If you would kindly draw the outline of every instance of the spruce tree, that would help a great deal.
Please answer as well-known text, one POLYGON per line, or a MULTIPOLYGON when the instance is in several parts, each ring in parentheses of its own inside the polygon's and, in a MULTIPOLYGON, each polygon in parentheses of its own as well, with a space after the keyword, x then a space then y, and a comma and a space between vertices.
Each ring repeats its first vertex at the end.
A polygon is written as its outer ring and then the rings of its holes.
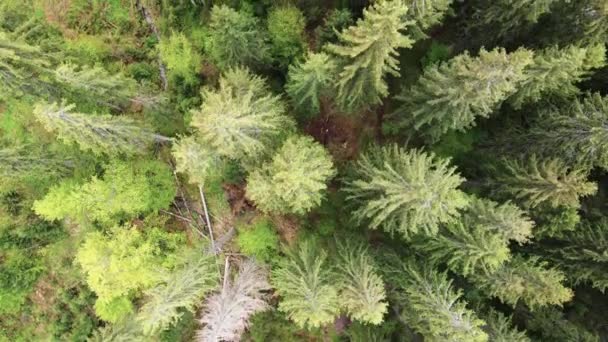
POLYGON ((536 153, 563 159, 569 163, 575 163, 590 167, 596 166, 608 169, 608 128, 608 97, 602 97, 599 93, 586 96, 583 100, 576 100, 569 106, 551 110, 550 114, 537 121, 526 136, 529 148, 536 153))
POLYGON ((512 159, 504 159, 499 167, 495 168, 493 180, 490 184, 496 193, 511 196, 527 207, 533 208, 545 203, 551 207, 566 206, 576 207, 580 206, 579 197, 591 195, 597 191, 597 184, 587 181, 588 171, 580 168, 570 168, 562 161, 558 159, 548 159, 540 160, 533 154, 530 158, 512 159))
POLYGON ((512 318, 504 315, 500 312, 490 308, 487 313, 483 317, 486 324, 484 327, 484 331, 488 333, 489 337, 489 341, 496 342, 531 342, 531 339, 527 336, 525 332, 520 331, 516 328, 513 327, 512 318))
POLYGON ((0 149, 0 178, 16 178, 31 175, 36 175, 65 174, 74 168, 74 160, 53 155, 46 152, 36 150, 30 146, 20 146, 18 147, 8 147, 0 149))
POLYGON ((516 241, 520 244, 527 242, 532 235, 532 230, 534 223, 526 214, 522 209, 510 202, 506 202, 500 205, 493 201, 485 199, 473 197, 462 218, 464 225, 469 226, 477 225, 496 234, 500 235, 503 239, 516 241))
POLYGON ((406 0, 405 3, 408 7, 408 12, 406 17, 415 23, 408 28, 412 33, 412 37, 417 40, 420 39, 424 39, 428 38, 426 31, 436 25, 440 24, 444 18, 449 12, 453 0, 406 0))
POLYGON ((89 150, 97 155, 105 154, 110 155, 125 154, 129 155, 146 153, 148 148, 156 142, 170 141, 171 139, 154 133, 147 128, 124 116, 94 115, 72 112, 75 106, 74 104, 67 105, 54 103, 50 104, 40 104, 35 106, 34 115, 47 131, 55 133, 60 140, 68 144, 77 144, 83 150, 89 150))
POLYGON ((335 276, 332 268, 328 261, 326 252, 317 248, 309 240, 299 244, 296 250, 290 251, 288 259, 281 262, 277 268, 273 269, 271 280, 276 292, 281 298, 279 302, 278 309, 286 314, 299 327, 317 328, 333 322, 340 312, 340 301, 338 295, 338 285, 335 281, 335 276))
POLYGON ((517 92, 509 98, 509 102, 517 109, 521 108, 524 104, 537 102, 547 95, 553 95, 563 99, 577 94, 581 91, 575 84, 581 81, 590 74, 591 70, 599 68, 605 65, 606 48, 603 44, 586 47, 571 46, 561 49, 554 47, 549 48, 535 55, 534 61, 526 70, 527 77, 519 86, 517 92))
POLYGON ((558 1, 552 9, 550 18, 541 26, 538 35, 543 43, 557 44, 578 44, 582 45, 593 44, 604 44, 608 36, 608 7, 604 0, 579 0, 577 1, 558 1))
POLYGON ((584 342, 601 342, 600 337, 594 332, 588 330, 580 324, 578 324, 569 319, 561 310, 553 307, 547 307, 531 311, 519 310, 525 312, 519 315, 524 317, 524 322, 527 330, 534 333, 541 341, 569 342, 571 341, 584 342))
POLYGON ((481 226, 472 225, 466 226, 459 222, 458 223, 448 224, 434 236, 421 238, 419 242, 415 240, 413 247, 427 256, 427 260, 434 263, 446 263, 449 269, 464 276, 474 273, 485 271, 490 272, 494 271, 510 258, 510 252, 506 240, 500 235, 481 226))
POLYGON ((565 275, 561 272, 553 268, 548 268, 546 263, 534 257, 524 258, 520 256, 514 256, 511 261, 504 264, 495 272, 474 274, 470 278, 476 286, 489 295, 496 297, 505 303, 515 307, 520 301, 532 309, 543 307, 549 305, 561 305, 571 300, 573 296, 572 290, 562 285, 565 279, 565 275))
POLYGON ((328 94, 334 81, 336 65, 335 61, 327 54, 321 52, 319 53, 309 53, 305 61, 297 64, 292 64, 289 68, 288 80, 286 86, 286 91, 290 97, 295 106, 300 112, 312 114, 318 114, 321 108, 321 97, 328 94))
POLYGON ((352 215, 358 222, 367 224, 372 229, 382 229, 390 233, 397 233, 407 238, 418 233, 432 235, 437 232, 439 224, 452 221, 459 216, 458 210, 464 208, 468 202, 466 196, 458 188, 465 180, 456 173, 455 167, 449 167, 449 160, 440 159, 433 154, 414 149, 408 151, 396 145, 374 148, 361 156, 354 166, 353 176, 348 180, 344 190, 347 194, 347 198, 356 208, 352 215))
POLYGON ((244 65, 252 67, 261 63, 268 59, 268 48, 265 38, 264 33, 258 29, 258 21, 250 14, 244 11, 237 11, 225 5, 216 5, 211 9, 210 28, 210 35, 208 43, 208 53, 217 66, 223 69, 244 65))
POLYGON ((327 182, 336 174, 331 157, 324 147, 309 137, 301 137, 295 136, 287 139, 270 162, 251 172, 247 179, 247 196, 255 202, 259 208, 266 212, 303 214, 320 205, 327 187, 327 182))
POLYGON ((204 145, 196 135, 181 138, 174 143, 172 150, 172 154, 175 159, 176 163, 175 167, 177 172, 185 173, 188 177, 189 181, 194 184, 203 185, 211 179, 219 176, 224 168, 224 161, 218 156, 216 152, 204 145))
POLYGON ((388 305, 386 301, 386 297, 383 280, 376 271, 374 262, 366 247, 362 244, 345 242, 339 244, 338 249, 339 260, 337 266, 340 288, 339 296, 343 306, 351 318, 363 323, 377 325, 383 322, 383 317, 387 312, 388 305))
POLYGON ((352 112, 364 106, 378 104, 388 95, 388 87, 384 78, 386 73, 399 77, 398 54, 397 48, 410 48, 414 41, 402 33, 411 22, 403 20, 408 10, 402 1, 386 0, 379 0, 363 11, 363 19, 358 20, 356 25, 352 26, 339 34, 340 44, 327 44, 327 50, 341 59, 338 74, 336 101, 344 111, 352 112))
POLYGON ((477 57, 473 57, 465 53, 441 64, 435 64, 425 69, 424 73, 418 81, 409 89, 404 90, 396 99, 403 103, 392 115, 399 126, 412 128, 428 135, 433 139, 437 139, 449 130, 464 130, 475 125, 475 117, 487 117, 505 100, 516 91, 520 83, 527 78, 526 67, 532 63, 532 52, 522 49, 509 53, 499 48, 489 52, 482 49, 477 57))
POLYGON ((193 112, 192 125, 197 129, 203 143, 207 144, 216 151, 219 155, 235 159, 255 158, 263 154, 278 137, 291 127, 293 121, 285 115, 285 107, 278 96, 272 95, 263 79, 250 73, 247 69, 239 68, 228 70, 220 80, 219 90, 205 88, 202 93, 204 101, 200 109, 193 112))
POLYGON ((488 336, 482 329, 485 322, 477 317, 474 312, 466 308, 466 303, 461 299, 462 293, 454 289, 452 281, 448 279, 446 274, 434 270, 420 261, 412 259, 404 261, 393 260, 388 270, 388 280, 394 288, 390 296, 396 305, 400 306, 401 318, 412 328, 423 336, 427 341, 460 341, 483 342, 488 341, 488 336))

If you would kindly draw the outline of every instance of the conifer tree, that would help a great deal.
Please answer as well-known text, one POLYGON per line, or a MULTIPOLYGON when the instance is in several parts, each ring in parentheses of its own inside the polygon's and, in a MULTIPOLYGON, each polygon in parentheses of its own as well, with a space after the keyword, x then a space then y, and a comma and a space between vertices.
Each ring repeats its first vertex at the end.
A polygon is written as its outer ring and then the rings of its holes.
POLYGON ((8 147, 0 149, 0 178, 5 177, 11 177, 15 178, 30 175, 39 175, 60 174, 65 173, 72 169, 74 165, 74 161, 66 158, 61 158, 57 156, 50 155, 46 152, 36 151, 31 147, 27 146, 22 146, 18 147, 8 147))
POLYGON ((587 167, 599 166, 608 169, 608 131, 605 127, 608 123, 608 97, 602 97, 599 93, 586 96, 583 100, 576 100, 569 106, 552 110, 549 116, 544 117, 535 124, 527 136, 528 140, 527 146, 536 153, 560 158, 570 163, 582 164, 587 167))
POLYGON ((196 72, 200 66, 201 62, 201 57, 186 36, 182 33, 177 33, 173 32, 169 38, 161 40, 158 46, 160 57, 166 65, 170 75, 179 77, 181 82, 184 82, 190 84, 196 84, 196 72))
POLYGON ((254 75, 246 69, 238 68, 227 71, 220 80, 220 84, 217 90, 206 88, 202 93, 204 100, 200 110, 193 111, 192 125, 199 130, 201 141, 213 148, 219 155, 234 159, 253 158, 265 152, 273 141, 291 127, 293 121, 285 115, 285 108, 279 97, 271 94, 264 80, 260 77, 254 75))
POLYGON ((331 157, 324 147, 309 137, 301 137, 295 136, 287 139, 270 163, 266 164, 250 173, 247 179, 247 196, 253 200, 262 210, 267 212, 305 214, 320 204, 327 186, 327 182, 336 174, 331 157))
POLYGON ((495 270, 510 258, 510 252, 506 240, 500 235, 481 226, 472 225, 467 226, 459 222, 446 225, 436 236, 426 237, 422 238, 414 243, 414 248, 424 253, 429 261, 435 263, 446 263, 450 269, 465 276, 482 271, 491 272, 495 270))
POLYGON ((168 141, 171 139, 156 134, 129 118, 122 116, 98 115, 90 115, 72 112, 74 104, 66 105, 54 103, 52 104, 38 104, 34 110, 35 117, 44 127, 48 131, 56 134, 59 139, 68 144, 76 143, 83 150, 89 150, 96 154, 103 154, 114 155, 123 153, 128 155, 145 153, 150 146, 156 142, 168 141))
POLYGON ((258 21, 250 14, 244 11, 237 11, 225 5, 217 5, 212 8, 211 14, 210 29, 210 35, 208 44, 208 53, 218 67, 224 69, 241 65, 254 66, 262 62, 267 60, 268 50, 264 35, 258 28, 258 21))
POLYGON ((579 207, 579 197, 595 194, 597 190, 597 184, 587 181, 588 171, 580 168, 570 168, 562 161, 558 159, 551 159, 539 160, 533 154, 530 158, 516 159, 504 159, 499 167, 493 170, 495 175, 491 184, 495 192, 512 196, 526 206, 534 208, 543 203, 553 207, 564 206, 579 207))
POLYGON ((478 57, 473 57, 465 53, 441 64, 435 64, 425 69, 424 73, 415 85, 395 98, 403 104, 392 115, 400 126, 408 127, 422 131, 434 139, 438 138, 449 130, 464 130, 473 126, 476 117, 487 117, 506 99, 516 91, 518 86, 527 76, 525 71, 526 67, 532 63, 532 52, 522 49, 509 53, 499 48, 492 51, 481 50, 478 57))
POLYGON ((526 312, 520 316, 526 316, 524 320, 527 330, 535 333, 543 341, 570 342, 568 341, 587 342, 600 342, 600 338, 596 333, 589 331, 582 326, 568 319, 559 309, 552 307, 546 307, 537 310, 526 312))
POLYGON ((597 222, 584 222, 577 226, 576 230, 563 234, 558 243, 543 245, 540 254, 546 255, 549 260, 560 269, 564 271, 570 281, 575 285, 584 283, 588 283, 600 291, 605 292, 608 287, 608 248, 608 220, 602 219, 597 222))
POLYGON ((547 95, 554 95, 563 98, 578 94, 580 90, 575 85, 589 75, 591 70, 605 66, 606 47, 600 44, 587 47, 570 46, 562 49, 555 47, 548 48, 535 56, 534 61, 526 70, 527 77, 519 86, 517 92, 510 97, 509 102, 517 109, 521 108, 524 104, 537 102, 547 95))
POLYGON ((195 184, 204 185, 211 178, 215 177, 220 174, 224 167, 224 164, 220 157, 215 152, 204 145, 196 135, 181 138, 173 145, 172 154, 176 162, 176 171, 187 174, 190 182, 195 184))
POLYGON ((525 212, 511 202, 506 202, 500 205, 493 201, 485 199, 473 197, 462 219, 465 226, 470 226, 477 225, 483 228, 501 236, 506 240, 513 240, 521 244, 527 242, 532 235, 532 230, 534 223, 531 219, 527 217, 525 212))
POLYGON ((278 308, 300 327, 316 328, 332 322, 338 316, 340 309, 340 301, 338 295, 338 289, 332 269, 328 262, 326 252, 317 248, 309 240, 299 244, 296 250, 290 252, 287 260, 282 261, 278 267, 273 270, 271 280, 277 294, 281 297, 278 308))
POLYGON ((489 341, 496 342, 531 342, 531 339, 523 332, 513 327, 511 317, 506 316, 500 312, 493 309, 490 309, 483 317, 486 323, 484 330, 488 333, 489 341))
POLYGON ((395 289, 390 295, 394 302, 401 307, 401 318, 411 327, 429 341, 460 341, 483 342, 488 341, 488 336, 482 329, 485 322, 477 317, 474 312, 466 308, 466 303, 460 299, 462 295, 460 291, 455 290, 452 285, 452 281, 448 279, 446 274, 438 272, 414 259, 400 262, 394 259, 388 270, 389 274, 387 279, 395 289))
POLYGON ((318 53, 309 53, 305 61, 297 64, 292 64, 289 68, 288 81, 285 89, 298 110, 305 113, 316 114, 320 112, 320 99, 323 95, 327 95, 334 81, 336 65, 335 61, 327 54, 322 52, 318 53))
MULTIPOLYGON (((238 341, 248 325, 250 317, 256 313, 268 309, 264 292, 270 289, 267 271, 251 260, 247 260, 242 263, 238 274, 232 282, 225 278, 222 291, 206 299, 204 313, 199 321, 205 326, 196 334, 199 342, 216 341, 238 341)), ((230 277, 228 273, 223 277, 230 277)))
POLYGON ((163 283, 145 292, 146 298, 145 302, 137 314, 136 318, 144 334, 151 335, 166 329, 171 325, 176 323, 181 317, 180 309, 187 309, 193 313, 205 294, 215 289, 219 279, 215 263, 215 258, 212 254, 200 255, 200 250, 190 251, 183 263, 179 268, 170 272, 163 276, 163 283))
POLYGON ((440 24, 449 11, 453 0, 406 0, 405 2, 408 8, 407 18, 413 20, 414 24, 409 27, 412 33, 413 38, 417 40, 428 38, 426 31, 436 25, 440 24))
POLYGON ((336 102, 345 110, 351 112, 367 105, 379 104, 388 94, 388 87, 384 78, 386 73, 399 77, 398 54, 397 48, 410 48, 414 42, 402 32, 412 22, 403 20, 408 10, 402 1, 384 0, 379 0, 363 11, 363 19, 358 20, 357 24, 341 32, 339 36, 340 44, 330 44, 326 46, 328 51, 341 58, 338 75, 336 102))
POLYGON ((346 242, 339 245, 338 250, 339 259, 337 268, 341 287, 339 294, 340 300, 352 319, 365 323, 377 325, 382 323, 384 315, 387 311, 386 295, 382 278, 376 273, 374 262, 367 250, 362 244, 355 244, 346 242))
POLYGON ((558 1, 552 9, 552 14, 548 21, 541 26, 538 35, 544 42, 564 44, 579 44, 583 45, 592 44, 604 44, 608 35, 608 6, 604 0, 580 0, 576 1, 558 1))
POLYGON ((372 229, 382 229, 390 233, 397 233, 406 238, 420 232, 429 235, 436 234, 439 224, 450 222, 459 216, 458 210, 466 207, 467 199, 458 188, 465 180, 456 173, 456 168, 449 166, 449 160, 438 159, 434 154, 415 150, 408 151, 396 145, 391 145, 379 148, 374 148, 360 157, 355 166, 354 174, 345 187, 347 198, 355 205, 354 218, 360 223, 365 222, 372 229))
POLYGON ((564 274, 557 270, 552 268, 547 268, 547 264, 534 257, 526 258, 519 256, 514 256, 511 261, 504 264, 497 270, 491 273, 481 273, 470 277, 474 284, 489 295, 496 297, 505 303, 515 307, 520 301, 532 309, 543 307, 549 305, 560 305, 571 300, 573 296, 572 290, 561 285, 565 279, 564 274))

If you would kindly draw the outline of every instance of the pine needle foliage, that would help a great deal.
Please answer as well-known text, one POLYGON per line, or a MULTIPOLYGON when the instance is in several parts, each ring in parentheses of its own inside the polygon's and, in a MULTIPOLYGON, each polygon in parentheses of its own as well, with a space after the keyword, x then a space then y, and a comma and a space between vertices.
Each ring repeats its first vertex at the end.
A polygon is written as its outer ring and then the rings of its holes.
POLYGON ((337 268, 341 286, 339 297, 344 307, 351 318, 363 323, 377 325, 383 322, 383 317, 387 312, 388 304, 386 301, 386 295, 382 279, 376 271, 376 266, 366 247, 362 244, 344 242, 338 244, 338 253, 339 259, 337 268))
POLYGON ((446 225, 437 235, 429 237, 422 238, 414 244, 414 248, 420 251, 427 256, 427 260, 434 263, 445 263, 451 270, 464 276, 479 272, 491 272, 495 270, 510 258, 510 251, 508 247, 507 242, 502 236, 481 226, 472 225, 466 226, 459 222, 446 225))
POLYGON ((392 114, 398 125, 421 131, 435 140, 450 130, 458 130, 463 131, 475 125, 475 118, 480 117, 487 118, 499 105, 516 91, 520 83, 527 78, 525 70, 533 62, 533 53, 523 48, 508 54, 503 48, 498 48, 491 51, 481 50, 478 57, 472 57, 466 52, 446 62, 429 66, 419 80, 409 89, 405 90, 395 99, 403 104, 392 114))
POLYGON ((401 307, 401 317, 407 324, 424 337, 426 341, 460 341, 483 342, 488 341, 488 336, 482 329, 485 322, 477 317, 474 312, 466 308, 466 303, 460 299, 462 294, 453 288, 452 281, 448 279, 446 274, 435 271, 427 265, 418 263, 412 259, 392 264, 388 272, 390 281, 395 288, 391 296, 396 303, 401 307))
POLYGON ((278 309, 283 312, 298 326, 304 328, 317 328, 333 322, 340 312, 340 300, 338 294, 339 287, 336 283, 334 271, 328 261, 326 252, 313 245, 311 241, 303 241, 296 249, 289 252, 289 258, 281 262, 279 266, 273 270, 271 280, 277 294, 281 297, 278 309))
POLYGON ((407 18, 413 20, 414 25, 411 25, 409 29, 412 33, 413 38, 417 39, 425 39, 429 37, 425 32, 429 29, 441 23, 445 16, 449 14, 451 5, 454 0, 406 0, 405 3, 408 7, 407 18))
POLYGON ((67 158, 63 158, 39 152, 28 146, 21 146, 17 147, 9 147, 0 149, 0 178, 13 177, 20 177, 28 175, 37 175, 64 174, 70 171, 74 166, 73 160, 67 158))
POLYGON ((326 53, 320 52, 318 53, 309 53, 305 61, 295 64, 290 65, 289 69, 288 80, 286 87, 286 91, 298 110, 305 113, 315 114, 319 113, 321 106, 320 100, 322 96, 327 95, 330 90, 335 78, 335 71, 337 66, 335 60, 326 53))
POLYGON ((382 229, 390 233, 399 233, 406 239, 417 233, 433 235, 437 232, 439 224, 452 221, 459 216, 458 210, 464 208, 468 201, 464 193, 457 189, 465 180, 456 173, 455 167, 449 166, 449 160, 440 159, 433 154, 414 149, 408 151, 396 145, 374 148, 361 156, 354 166, 354 173, 352 178, 348 180, 345 188, 347 199, 355 205, 354 218, 360 223, 366 223, 372 229, 382 229))
POLYGON ((580 207, 579 197, 593 195, 597 190, 597 184, 587 181, 588 171, 581 168, 572 168, 559 159, 539 159, 534 155, 528 158, 514 159, 504 159, 499 167, 494 170, 495 175, 492 184, 496 192, 510 195, 527 207, 535 208, 543 203, 553 207, 563 206, 580 207))
POLYGON ((463 223, 467 226, 471 226, 475 225, 499 235, 506 240, 512 240, 522 244, 528 242, 532 235, 532 230, 535 224, 527 215, 524 211, 511 202, 506 202, 502 204, 486 199, 473 197, 463 216, 463 223))
POLYGON ((204 326, 197 334, 197 340, 202 342, 213 341, 239 341, 241 336, 247 327, 251 316, 256 313, 268 309, 268 305, 265 300, 265 292, 270 289, 267 270, 248 259, 242 263, 238 274, 233 282, 226 281, 221 291, 207 299, 200 321, 204 326))
POLYGON ((519 86, 517 92, 509 98, 509 103, 517 109, 521 108, 525 104, 537 102, 547 95, 552 95, 565 98, 577 95, 580 91, 576 85, 590 75, 592 70, 603 67, 606 62, 606 49, 603 44, 586 47, 570 46, 562 49, 551 47, 535 55, 533 64, 526 69, 527 78, 519 86))
POLYGON ((130 155, 146 153, 149 147, 156 142, 167 141, 171 139, 155 134, 147 128, 124 116, 94 115, 72 112, 75 106, 73 104, 67 105, 54 103, 50 104, 37 104, 34 110, 34 115, 47 131, 55 133, 60 140, 67 144, 76 144, 83 150, 92 152, 98 155, 114 155, 123 154, 130 155))
POLYGON ((496 342, 531 342, 531 340, 524 331, 520 331, 513 327, 512 318, 504 315, 504 314, 491 308, 484 316, 485 323, 484 330, 489 334, 489 341, 496 342))
POLYGON ((528 136, 531 148, 536 153, 560 158, 570 163, 575 163, 587 167, 598 166, 608 170, 608 132, 606 128, 608 123, 608 97, 603 97, 598 93, 588 95, 581 100, 576 100, 569 106, 552 110, 549 115, 538 121, 532 128, 528 136))
POLYGON ((336 174, 331 157, 324 147, 309 137, 301 137, 295 136, 287 139, 283 145, 277 152, 271 162, 252 172, 247 179, 247 195, 265 212, 304 214, 321 204, 327 186, 327 182, 336 174))
POLYGON ((248 70, 241 67, 227 71, 220 80, 219 89, 205 88, 202 92, 203 104, 199 110, 193 111, 192 126, 198 129, 202 141, 214 149, 219 155, 234 159, 253 158, 267 151, 273 141, 291 127, 293 123, 291 119, 285 115, 285 107, 279 97, 271 94, 264 80, 260 77, 254 75, 248 70))
POLYGON ((204 145, 196 135, 192 135, 181 138, 173 144, 172 154, 176 162, 176 171, 187 175, 190 182, 194 184, 204 185, 208 181, 221 174, 224 167, 224 161, 217 155, 215 151, 204 145))
POLYGON ((219 277, 215 263, 215 257, 210 254, 203 255, 197 250, 195 255, 192 251, 183 265, 165 275, 163 283, 145 292, 146 298, 136 317, 142 330, 145 335, 153 335, 158 332, 166 329, 177 322, 181 318, 182 314, 179 310, 183 308, 193 312, 206 294, 215 289, 218 283, 219 277))
POLYGON ((505 303, 515 307, 520 301, 532 309, 543 307, 550 305, 561 305, 571 300, 573 296, 572 290, 561 285, 565 279, 565 275, 556 269, 547 267, 547 263, 542 261, 535 257, 525 258, 518 256, 514 256, 511 261, 502 265, 499 269, 492 273, 475 275, 471 277, 476 286, 485 291, 488 295, 496 297, 505 303))
POLYGON ((356 25, 352 26, 340 33, 339 38, 340 44, 327 44, 327 50, 341 59, 338 74, 336 101, 344 111, 352 112, 366 105, 372 105, 380 103, 388 94, 388 87, 384 78, 387 73, 399 78, 398 55, 398 48, 410 48, 414 41, 402 32, 413 22, 402 19, 407 13, 408 9, 402 1, 384 0, 379 0, 363 11, 363 18, 357 21, 356 25))

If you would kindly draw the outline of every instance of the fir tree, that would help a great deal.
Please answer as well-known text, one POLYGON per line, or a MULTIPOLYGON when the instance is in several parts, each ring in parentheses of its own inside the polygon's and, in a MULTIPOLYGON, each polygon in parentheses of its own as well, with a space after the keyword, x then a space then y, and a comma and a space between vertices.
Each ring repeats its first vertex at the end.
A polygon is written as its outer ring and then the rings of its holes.
POLYGON ((599 166, 608 169, 608 131, 605 127, 608 123, 608 98, 596 93, 588 96, 581 100, 576 100, 569 106, 551 111, 550 115, 544 117, 535 124, 527 136, 529 141, 527 145, 531 150, 540 154, 561 158, 570 163, 582 164, 587 167, 599 166))
POLYGON ((515 205, 510 202, 499 204, 490 200, 473 197, 463 217, 464 226, 470 226, 477 225, 483 228, 501 236, 506 240, 513 240, 521 244, 527 242, 532 235, 532 230, 534 223, 531 219, 527 217, 525 212, 515 205))
POLYGON ((575 323, 567 318, 561 311, 553 307, 547 307, 531 312, 527 312, 521 316, 528 318, 524 320, 527 329, 535 333, 543 341, 568 342, 572 341, 583 342, 600 342, 600 337, 595 333, 587 330, 580 325, 575 323))
POLYGON ((338 316, 340 309, 340 303, 338 295, 338 289, 332 269, 328 262, 326 253, 322 250, 317 250, 310 241, 301 242, 297 250, 289 252, 289 258, 281 262, 278 268, 274 269, 272 273, 272 283, 277 293, 281 298, 278 309, 283 312, 300 327, 316 328, 332 322, 338 316))
POLYGON ((355 219, 360 223, 365 222, 372 229, 381 228, 390 233, 398 233, 407 238, 419 232, 429 235, 436 234, 439 224, 452 221, 459 216, 458 210, 466 206, 467 200, 464 194, 456 188, 465 180, 456 173, 456 168, 449 166, 449 161, 438 158, 433 154, 415 150, 408 151, 395 145, 374 149, 363 155, 355 165, 354 175, 347 183, 345 190, 350 201, 357 207, 353 214, 355 219))
POLYGON ((412 32, 412 35, 416 40, 429 38, 425 32, 432 27, 441 23, 445 16, 449 13, 451 4, 452 4, 453 0, 406 0, 405 2, 408 8, 407 18, 413 20, 414 24, 409 28, 412 32))
POLYGON ((430 262, 437 262, 446 263, 450 269, 465 276, 482 271, 491 272, 495 270, 510 258, 510 252, 506 240, 500 235, 481 226, 472 225, 466 226, 460 222, 446 225, 436 236, 422 238, 414 243, 414 248, 424 253, 430 262))
POLYGON ((563 49, 552 47, 545 50, 535 56, 533 64, 529 66, 526 71, 527 77, 519 86, 517 92, 510 97, 509 102, 517 109, 521 108, 524 104, 537 102, 547 95, 554 95, 563 98, 578 94, 580 90, 575 84, 581 81, 590 74, 591 70, 605 66, 606 47, 602 44, 583 48, 576 46, 570 46, 563 49))
POLYGON ((391 297, 401 308, 401 318, 411 327, 429 341, 476 341, 483 342, 488 341, 488 335, 481 329, 485 322, 477 317, 474 312, 466 308, 466 303, 460 299, 462 295, 460 291, 456 291, 445 273, 440 273, 413 259, 401 262, 394 260, 388 270, 389 274, 388 278, 394 288, 391 297))
POLYGON ((238 68, 227 71, 220 80, 219 90, 204 89, 202 93, 204 100, 202 107, 193 112, 192 125, 198 129, 203 143, 207 144, 222 156, 235 159, 253 158, 265 152, 276 138, 292 125, 291 119, 285 115, 285 108, 279 97, 272 95, 263 79, 250 73, 247 69, 238 68))
POLYGON ((270 163, 266 164, 259 169, 254 170, 247 178, 247 196, 253 200, 265 212, 304 214, 321 204, 328 182, 336 173, 330 156, 323 146, 319 144, 309 137, 299 137, 295 136, 286 140, 270 163))
POLYGON ((388 87, 384 78, 386 73, 399 77, 398 54, 397 48, 410 48, 414 41, 402 33, 411 22, 402 20, 408 10, 402 1, 382 0, 376 2, 363 12, 363 18, 358 21, 356 25, 352 26, 340 33, 340 44, 329 44, 326 49, 342 59, 338 75, 336 102, 345 110, 351 112, 367 105, 379 104, 388 94, 388 87))
POLYGON ((525 259, 520 256, 515 256, 510 262, 503 264, 497 271, 490 273, 472 275, 471 278, 475 285, 491 296, 496 297, 505 303, 514 306, 521 301, 529 307, 533 309, 550 305, 560 305, 571 300, 573 295, 572 290, 563 286, 562 284, 565 278, 564 274, 553 268, 547 268, 547 263, 539 261, 539 259, 532 257, 525 259))
POLYGON ((529 158, 519 159, 504 159, 499 167, 493 170, 495 175, 491 184, 495 192, 509 195, 515 198, 527 207, 535 207, 544 203, 553 207, 564 206, 579 207, 579 197, 595 194, 597 190, 597 184, 587 181, 588 171, 580 168, 570 168, 562 161, 558 159, 552 159, 538 160, 534 155, 529 158))
POLYGON ((489 52, 482 49, 477 57, 472 57, 467 53, 458 56, 447 62, 433 65, 425 69, 424 74, 412 88, 405 91, 395 99, 403 103, 393 114, 394 118, 400 126, 408 127, 423 131, 435 140, 449 130, 464 130, 473 126, 476 117, 487 117, 506 99, 516 91, 519 84, 527 78, 525 68, 532 63, 532 52, 522 49, 508 54, 504 49, 496 49, 489 52))
POLYGON ((58 156, 50 155, 46 152, 36 151, 32 148, 28 146, 21 146, 19 147, 9 147, 0 149, 0 178, 15 178, 30 175, 38 175, 63 174, 71 170, 74 166, 74 161, 66 158, 62 158, 58 156))
POLYGON ((304 35, 306 20, 302 12, 294 6, 275 7, 268 15, 268 30, 272 47, 271 51, 273 55, 278 61, 279 65, 283 67, 290 65, 295 58, 302 54, 305 46, 304 35))
POLYGON ((176 171, 187 174, 190 182, 196 184, 203 185, 211 179, 218 176, 224 168, 224 163, 220 157, 212 150, 203 144, 196 135, 181 138, 173 145, 172 154, 175 159, 176 163, 175 167, 176 171))
POLYGON ((89 150, 96 154, 103 154, 114 155, 123 153, 129 155, 146 153, 148 147, 157 142, 168 141, 172 139, 155 134, 150 130, 138 124, 131 119, 123 116, 97 115, 93 116, 81 113, 72 112, 74 105, 61 105, 54 104, 38 104, 34 110, 35 117, 44 127, 48 131, 56 134, 59 139, 68 144, 76 143, 83 150, 89 150))
MULTIPOLYGON (((222 291, 206 299, 205 306, 200 322, 205 326, 197 334, 197 339, 202 342, 213 341, 238 341, 246 329, 250 318, 255 313, 268 309, 268 305, 265 300, 264 292, 270 289, 267 271, 252 261, 247 259, 241 266, 238 274, 232 283, 225 278, 222 291)), ((228 273, 223 277, 229 277, 228 273)))
POLYGON ((217 5, 212 8, 210 26, 210 35, 208 45, 208 53, 219 68, 224 69, 240 65, 254 66, 266 60, 267 60, 268 48, 263 33, 258 28, 258 21, 251 15, 243 11, 237 11, 225 5, 217 5))
POLYGON ((577 1, 558 1, 552 9, 552 16, 539 28, 538 37, 542 39, 543 43, 548 42, 552 44, 579 44, 583 45, 592 44, 604 44, 608 35, 608 7, 604 0, 581 0, 577 1))
POLYGON ((322 53, 309 53, 305 61, 298 64, 294 64, 289 67, 288 81, 286 85, 286 91, 298 110, 305 113, 316 114, 320 112, 320 99, 323 95, 327 95, 330 88, 333 84, 336 66, 335 62, 328 54, 322 53))
POLYGON ((386 295, 382 278, 376 273, 374 262, 367 250, 362 244, 354 244, 346 242, 339 245, 338 250, 339 259, 338 264, 338 274, 340 278, 341 288, 339 294, 340 300, 352 319, 365 323, 377 325, 382 323, 384 315, 387 311, 386 295))
POLYGON ((164 276, 163 283, 145 292, 146 299, 136 318, 144 334, 150 335, 166 329, 171 325, 176 323, 181 317, 180 309, 187 309, 193 313, 205 294, 215 289, 218 282, 218 275, 215 266, 215 259, 213 255, 200 255, 200 251, 190 251, 183 265, 164 276))
POLYGON ((511 317, 506 316, 500 312, 493 309, 491 309, 483 316, 486 323, 484 330, 489 334, 489 341, 496 342, 531 342, 531 338, 527 337, 526 333, 514 328, 511 317))

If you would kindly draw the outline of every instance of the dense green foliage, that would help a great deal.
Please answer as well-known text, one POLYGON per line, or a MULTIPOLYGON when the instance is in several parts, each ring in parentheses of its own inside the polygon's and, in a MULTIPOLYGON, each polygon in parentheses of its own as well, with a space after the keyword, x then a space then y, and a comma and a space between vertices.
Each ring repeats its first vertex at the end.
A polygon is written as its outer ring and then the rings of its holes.
POLYGON ((598 342, 608 340, 608 51, 608 4, 601 0, 0 0, 0 342, 45 341, 255 341, 277 341, 598 342))

